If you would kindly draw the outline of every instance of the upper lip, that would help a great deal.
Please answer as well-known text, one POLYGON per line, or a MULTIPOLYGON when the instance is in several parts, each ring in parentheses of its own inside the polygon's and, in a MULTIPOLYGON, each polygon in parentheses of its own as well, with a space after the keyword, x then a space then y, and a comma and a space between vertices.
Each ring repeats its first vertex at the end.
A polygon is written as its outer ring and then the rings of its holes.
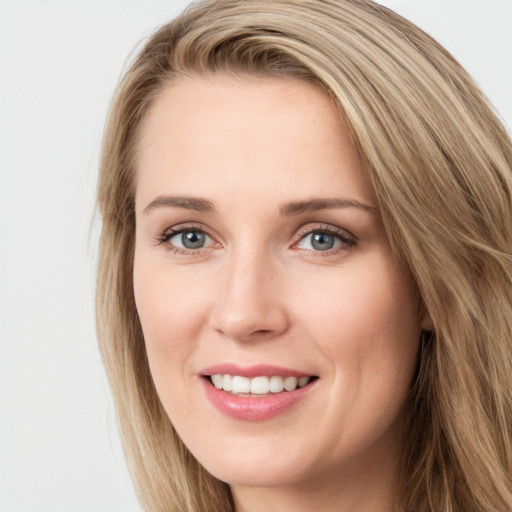
POLYGON ((203 376, 208 376, 218 374, 224 374, 240 376, 251 378, 262 376, 268 376, 295 377, 299 378, 305 376, 313 376, 310 372, 271 365, 264 364, 248 365, 242 365, 230 363, 221 363, 203 369, 198 373, 203 376))

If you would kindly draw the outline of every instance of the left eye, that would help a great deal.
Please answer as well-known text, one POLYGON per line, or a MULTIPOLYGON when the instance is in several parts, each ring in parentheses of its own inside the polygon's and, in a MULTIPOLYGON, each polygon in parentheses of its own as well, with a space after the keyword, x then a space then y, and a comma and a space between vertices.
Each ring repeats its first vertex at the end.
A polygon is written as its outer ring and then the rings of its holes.
POLYGON ((184 230, 186 231, 179 232, 168 238, 168 242, 175 247, 190 250, 199 249, 211 244, 214 241, 207 234, 201 231, 195 230, 184 230))
POLYGON ((315 231, 317 232, 312 232, 302 238, 298 246, 303 249, 309 250, 320 251, 327 251, 339 247, 343 242, 341 236, 319 231, 315 231))

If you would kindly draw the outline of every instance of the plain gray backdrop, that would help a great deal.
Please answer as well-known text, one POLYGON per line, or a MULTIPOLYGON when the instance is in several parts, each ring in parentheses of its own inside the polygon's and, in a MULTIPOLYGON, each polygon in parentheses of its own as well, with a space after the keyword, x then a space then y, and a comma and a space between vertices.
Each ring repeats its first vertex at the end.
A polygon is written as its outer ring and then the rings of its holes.
MULTIPOLYGON (((116 427, 115 414, 96 345, 93 308, 95 265, 99 220, 93 217, 98 156, 105 115, 115 86, 133 48, 157 26, 174 16, 189 2, 185 0, 52 0, 0 0, 0 512, 131 512, 140 511, 123 459, 116 427)), ((381 2, 412 20, 444 44, 476 78, 508 126, 512 126, 512 0, 386 0, 381 2)))

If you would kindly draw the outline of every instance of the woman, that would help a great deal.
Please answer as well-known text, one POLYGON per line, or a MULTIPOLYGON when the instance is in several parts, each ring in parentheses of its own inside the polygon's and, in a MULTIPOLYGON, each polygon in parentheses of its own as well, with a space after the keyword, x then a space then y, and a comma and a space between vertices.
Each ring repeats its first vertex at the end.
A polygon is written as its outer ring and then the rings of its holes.
POLYGON ((98 283, 97 314, 100 345, 115 398, 126 455, 146 511, 348 510, 353 511, 512 511, 511 374, 512 352, 512 148, 510 139, 474 83, 449 54, 421 30, 385 8, 366 0, 212 0, 198 3, 152 36, 121 82, 106 130, 99 185, 99 204, 103 217, 98 283))

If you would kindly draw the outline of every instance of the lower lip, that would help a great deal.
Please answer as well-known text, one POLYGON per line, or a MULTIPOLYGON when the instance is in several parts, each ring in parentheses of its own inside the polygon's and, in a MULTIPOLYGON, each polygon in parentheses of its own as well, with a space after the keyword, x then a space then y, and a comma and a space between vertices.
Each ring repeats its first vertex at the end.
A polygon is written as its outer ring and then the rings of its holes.
POLYGON ((273 394, 260 397, 243 397, 232 394, 217 388, 210 383, 209 379, 201 378, 207 398, 217 410, 226 415, 236 419, 248 421, 262 421, 270 419, 284 413, 306 397, 314 386, 316 382, 316 380, 302 388, 298 388, 293 391, 284 391, 280 393, 273 394))

